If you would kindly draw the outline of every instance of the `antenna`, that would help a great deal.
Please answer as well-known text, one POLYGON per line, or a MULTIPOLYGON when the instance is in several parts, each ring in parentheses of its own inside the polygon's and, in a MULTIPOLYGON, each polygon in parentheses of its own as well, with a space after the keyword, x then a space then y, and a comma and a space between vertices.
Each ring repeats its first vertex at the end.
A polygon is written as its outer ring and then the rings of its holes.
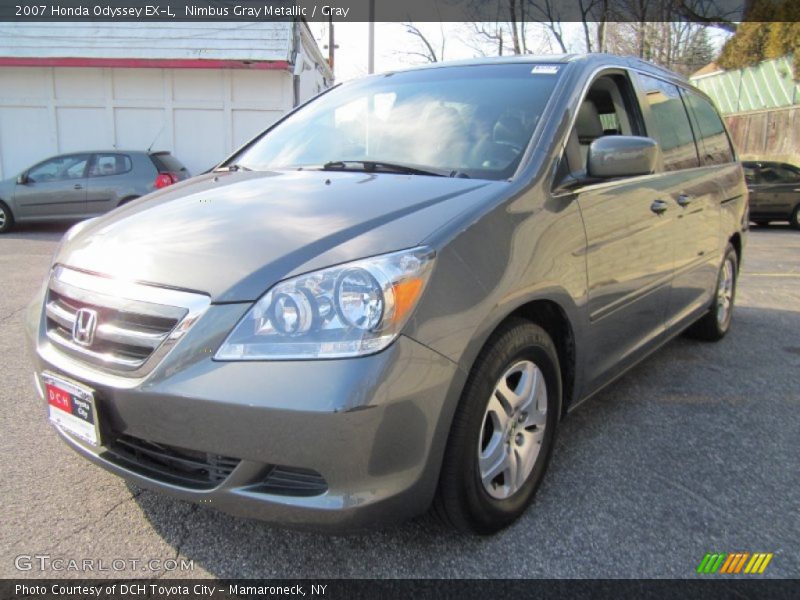
POLYGON ((166 126, 166 120, 162 121, 162 126, 156 135, 151 143, 148 147, 146 151, 148 153, 150 152, 153 146, 164 130, 166 126))

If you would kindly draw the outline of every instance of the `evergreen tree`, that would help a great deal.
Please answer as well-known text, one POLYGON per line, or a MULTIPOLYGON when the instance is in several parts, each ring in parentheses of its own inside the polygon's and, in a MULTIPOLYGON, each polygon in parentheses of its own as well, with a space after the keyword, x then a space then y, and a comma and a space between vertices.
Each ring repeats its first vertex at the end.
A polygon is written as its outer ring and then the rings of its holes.
POLYGON ((725 44, 718 60, 719 65, 726 69, 736 69, 754 65, 766 59, 781 57, 790 54, 794 54, 794 78, 800 81, 800 3, 795 0, 754 0, 746 16, 747 20, 739 25, 735 33, 725 44))

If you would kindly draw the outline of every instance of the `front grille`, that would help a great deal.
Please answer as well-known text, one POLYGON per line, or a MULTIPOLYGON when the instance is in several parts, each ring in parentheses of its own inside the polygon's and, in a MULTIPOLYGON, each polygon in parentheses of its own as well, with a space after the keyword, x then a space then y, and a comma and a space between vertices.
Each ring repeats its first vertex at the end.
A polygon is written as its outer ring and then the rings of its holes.
POLYGON ((141 284, 123 282, 58 266, 54 270, 50 280, 45 310, 47 338, 63 353, 107 371, 131 375, 141 375, 147 372, 202 313, 209 304, 208 296, 165 289, 141 284), (76 323, 88 311, 92 314, 91 332, 80 338, 76 332, 76 323))
POLYGON ((239 463, 239 459, 210 453, 185 449, 157 443, 126 435, 115 435, 106 445, 107 451, 103 454, 103 458, 129 470, 159 481, 193 489, 210 489, 219 485, 229 476, 239 463))
POLYGON ((316 471, 309 469, 297 468, 278 465, 273 467, 262 482, 252 487, 251 490, 258 493, 264 493, 288 496, 313 496, 320 495, 326 492, 328 488, 326 480, 316 471))

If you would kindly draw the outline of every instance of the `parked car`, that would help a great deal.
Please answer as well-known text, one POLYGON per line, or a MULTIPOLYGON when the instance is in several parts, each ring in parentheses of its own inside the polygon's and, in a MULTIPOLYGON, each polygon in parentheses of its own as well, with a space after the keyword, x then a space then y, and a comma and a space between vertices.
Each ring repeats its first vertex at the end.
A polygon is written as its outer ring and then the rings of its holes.
POLYGON ((134 199, 189 177, 189 173, 179 160, 168 152, 123 151, 112 150, 64 154, 49 158, 27 169, 14 178, 0 181, 0 234, 9 231, 15 223, 55 220, 84 219, 102 214, 134 199))
POLYGON ((767 225, 772 221, 788 221, 793 228, 800 229, 800 168, 787 163, 764 161, 743 161, 750 200, 750 219, 759 225, 767 225))
POLYGON ((486 535, 508 525, 522 514, 543 478, 561 417, 684 330, 703 340, 719 340, 729 331, 746 229, 747 189, 725 126, 708 98, 678 76, 637 59, 591 56, 485 59, 386 74, 340 85, 288 115, 207 174, 69 230, 54 258, 52 272, 28 313, 38 389, 56 429, 69 446, 91 461, 137 484, 230 512, 283 524, 332 529, 355 529, 418 515, 430 507, 453 527, 486 535))

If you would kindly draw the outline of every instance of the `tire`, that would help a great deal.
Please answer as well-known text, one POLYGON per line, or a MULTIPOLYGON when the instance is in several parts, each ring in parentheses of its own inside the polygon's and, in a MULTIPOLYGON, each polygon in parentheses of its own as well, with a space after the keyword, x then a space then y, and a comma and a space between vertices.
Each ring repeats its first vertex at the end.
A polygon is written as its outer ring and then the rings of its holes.
POLYGON ((721 340, 729 331, 732 319, 735 301, 736 288, 738 277, 738 260, 735 250, 732 245, 728 244, 718 276, 713 300, 708 313, 690 327, 687 333, 692 338, 712 342, 721 340))
POLYGON ((791 215, 790 220, 790 225, 793 229, 800 230, 800 203, 794 209, 791 215))
POLYGON ((0 201, 0 234, 5 233, 9 231, 13 228, 14 222, 13 214, 11 212, 8 206, 4 202, 0 201))
POLYGON ((460 531, 485 535, 494 533, 508 526, 520 517, 532 500, 546 470, 554 442, 561 409, 562 386, 558 357, 553 341, 542 328, 523 319, 511 319, 495 332, 480 354, 469 376, 452 424, 433 507, 433 514, 447 525, 460 531), (504 383, 505 395, 497 391, 504 383), (512 469, 517 471, 517 477, 512 479, 512 469))

